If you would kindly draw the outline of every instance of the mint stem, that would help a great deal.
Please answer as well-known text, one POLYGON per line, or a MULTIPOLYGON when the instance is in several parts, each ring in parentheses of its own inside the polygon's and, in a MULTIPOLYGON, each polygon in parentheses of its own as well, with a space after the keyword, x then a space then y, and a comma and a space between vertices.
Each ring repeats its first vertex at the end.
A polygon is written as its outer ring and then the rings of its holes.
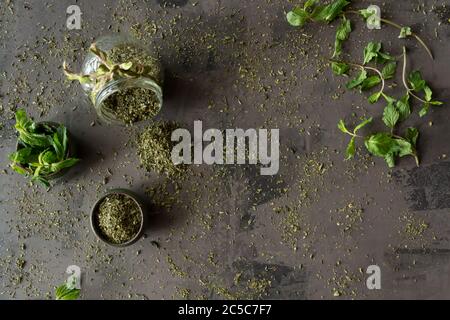
MULTIPOLYGON (((434 59, 434 57, 431 50, 426 44, 420 37, 420 36, 413 32, 410 34, 420 43, 427 52, 433 61, 434 59)), ((402 30, 404 27, 390 20, 382 18, 380 18, 380 21, 396 28, 400 30, 402 30)), ((344 14, 347 13, 360 15, 359 11, 351 10, 347 10, 349 11, 345 11, 344 14)))
POLYGON ((419 101, 423 103, 427 103, 428 102, 424 100, 415 94, 414 93, 412 89, 408 86, 406 79, 407 58, 406 48, 407 47, 403 46, 403 64, 402 77, 404 86, 406 89, 408 94, 410 95, 419 101))
POLYGON ((329 60, 329 62, 334 63, 343 63, 356 68, 364 69, 373 71, 377 73, 381 79, 382 83, 381 89, 380 89, 379 93, 382 94, 384 93, 385 85, 385 80, 381 71, 373 67, 366 66, 359 64, 350 62, 342 61, 329 60))

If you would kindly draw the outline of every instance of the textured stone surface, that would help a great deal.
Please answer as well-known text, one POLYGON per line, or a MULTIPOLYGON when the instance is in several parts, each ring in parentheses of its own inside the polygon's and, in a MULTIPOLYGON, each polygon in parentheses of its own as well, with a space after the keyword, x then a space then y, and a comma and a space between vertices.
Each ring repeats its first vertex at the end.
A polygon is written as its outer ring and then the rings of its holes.
MULTIPOLYGON (((83 13, 82 31, 66 30, 66 8, 75 1, 14 1, 0 3, 0 93, 2 109, 1 150, 0 167, 7 170, 0 179, 0 298, 52 298, 54 287, 66 279, 65 269, 72 264, 80 266, 83 272, 82 297, 87 299, 150 298, 270 298, 274 299, 363 298, 450 298, 450 210, 449 162, 444 155, 450 155, 449 69, 450 31, 447 1, 388 1, 383 8, 390 18, 413 27, 430 45, 435 55, 433 62, 413 40, 398 40, 396 30, 387 27, 381 31, 368 31, 360 21, 345 48, 357 60, 361 60, 361 49, 369 40, 383 40, 387 51, 400 55, 403 42, 409 47, 411 68, 420 68, 446 106, 435 109, 425 120, 415 116, 407 124, 417 126, 423 133, 420 138, 421 168, 415 168, 412 159, 403 159, 391 173, 382 161, 364 157, 365 151, 351 162, 343 162, 346 139, 335 127, 340 118, 355 123, 352 114, 381 116, 382 105, 368 105, 360 93, 344 93, 344 79, 333 77, 324 63, 332 50, 336 22, 329 26, 310 25, 301 30, 290 28, 283 15, 293 5, 287 1, 253 0, 195 0, 77 1, 83 13), (151 222, 144 238, 128 249, 109 248, 98 242, 89 228, 88 210, 107 188, 126 187, 144 195, 146 189, 158 186, 164 179, 139 168, 133 141, 144 124, 133 128, 109 127, 98 122, 95 113, 78 85, 64 83, 61 67, 64 58, 79 69, 85 51, 92 39, 115 31, 129 32, 142 39, 149 48, 159 53, 166 69, 165 103, 159 119, 176 120, 192 131, 193 120, 202 120, 205 128, 279 128, 281 133, 281 162, 279 176, 260 177, 259 169, 251 166, 193 167, 194 176, 183 182, 172 208, 163 208, 155 198, 147 198, 152 208, 151 222), (40 187, 28 187, 25 179, 12 173, 6 156, 15 146, 12 112, 15 107, 23 107, 35 117, 65 123, 77 140, 79 156, 84 160, 48 192, 40 187), (365 285, 365 269, 372 264, 380 265, 382 273, 382 290, 368 291, 365 285), (404 231, 422 222, 430 226, 416 237, 404 231)), ((361 8, 380 1, 353 1, 355 8, 361 8)), ((171 183, 162 189, 174 190, 171 183)), ((390 92, 401 94, 399 87, 390 92)))

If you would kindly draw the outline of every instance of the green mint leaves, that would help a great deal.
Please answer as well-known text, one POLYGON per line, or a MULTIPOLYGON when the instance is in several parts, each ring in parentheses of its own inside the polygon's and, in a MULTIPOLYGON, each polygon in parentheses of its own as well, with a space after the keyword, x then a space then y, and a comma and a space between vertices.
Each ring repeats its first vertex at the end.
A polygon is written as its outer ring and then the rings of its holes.
POLYGON ((358 136, 357 134, 359 130, 371 123, 373 119, 372 118, 368 118, 368 119, 363 120, 360 124, 356 126, 352 132, 348 130, 343 120, 340 120, 338 124, 338 129, 342 132, 346 134, 351 136, 351 139, 347 147, 346 152, 346 160, 353 158, 356 152, 356 146, 355 141, 358 136))
POLYGON ((397 68, 397 62, 394 61, 388 62, 382 71, 382 75, 385 80, 388 80, 394 78, 397 68))
POLYGON ((291 26, 298 27, 303 27, 307 21, 330 23, 343 13, 343 9, 351 3, 346 0, 336 0, 331 3, 327 5, 318 5, 318 0, 309 0, 301 7, 296 7, 291 11, 287 13, 286 17, 288 22, 291 26))
POLYGON ((55 289, 55 299, 58 300, 77 300, 80 295, 80 290, 75 288, 70 288, 66 285, 68 284, 64 284, 55 289))
POLYGON ((414 128, 408 128, 406 134, 405 138, 396 136, 386 133, 378 133, 368 136, 365 140, 365 144, 366 148, 372 155, 384 158, 388 166, 391 168, 395 166, 395 159, 399 157, 412 156, 415 160, 417 165, 419 165, 419 159, 417 155, 416 146, 419 134, 418 130, 414 128))
POLYGON ((399 38, 402 39, 409 37, 407 36, 412 36, 412 31, 410 27, 402 27, 400 33, 399 38))
POLYGON ((69 156, 69 140, 67 130, 64 126, 50 123, 36 123, 28 118, 24 110, 20 109, 16 112, 16 123, 15 128, 19 134, 17 151, 9 155, 11 163, 11 168, 18 173, 30 177, 33 182, 38 182, 47 187, 51 186, 48 180, 51 175, 57 173, 66 168, 73 166, 80 160, 69 156))
POLYGON ((433 92, 430 87, 422 77, 420 71, 414 71, 408 76, 408 81, 411 88, 410 90, 416 93, 423 93, 425 100, 419 99, 424 103, 419 113, 419 117, 424 117, 429 112, 431 105, 440 106, 444 104, 439 101, 433 101, 433 92))
POLYGON ((346 86, 348 89, 352 89, 357 87, 361 85, 367 78, 367 73, 366 69, 362 69, 356 78, 353 79, 348 82, 346 86))
POLYGON ((337 75, 346 75, 349 70, 350 70, 350 66, 348 64, 340 62, 332 62, 331 66, 332 68, 333 73, 337 75))
POLYGON ((319 22, 324 22, 329 23, 331 22, 342 13, 344 8, 350 4, 350 2, 345 0, 335 0, 335 1, 326 6, 319 6, 314 9, 312 16, 313 20, 319 22))
POLYGON ((351 21, 343 17, 341 23, 338 27, 336 32, 335 43, 335 47, 333 55, 333 59, 341 55, 342 53, 342 45, 344 41, 348 39, 350 34, 352 31, 351 21))
MULTIPOLYGON (((393 98, 384 91, 396 87, 396 82, 389 86, 387 82, 396 78, 398 66, 398 57, 394 57, 383 51, 382 43, 374 41, 368 43, 364 49, 362 63, 356 63, 339 60, 343 52, 343 44, 349 37, 352 31, 352 23, 346 16, 345 8, 349 5, 351 1, 341 0, 336 0, 327 5, 320 5, 318 0, 307 0, 302 7, 297 7, 286 15, 290 24, 297 27, 303 26, 309 22, 316 22, 329 23, 341 16, 340 22, 337 26, 333 54, 330 63, 332 71, 335 75, 348 77, 351 73, 351 69, 356 69, 356 73, 346 83, 347 89, 357 89, 363 92, 379 87, 378 91, 370 93, 367 101, 372 105, 383 99, 386 103, 382 113, 381 120, 387 128, 386 132, 376 132, 364 137, 357 134, 358 130, 372 122, 372 118, 365 120, 352 131, 348 129, 341 119, 338 124, 339 130, 352 137, 346 148, 346 160, 354 157, 356 150, 356 140, 360 138, 364 139, 364 144, 369 153, 375 156, 382 157, 390 167, 395 166, 396 159, 407 156, 411 156, 415 158, 417 164, 419 164, 416 148, 419 132, 414 128, 408 128, 403 136, 397 135, 396 130, 397 126, 411 116, 413 108, 411 98, 419 101, 423 104, 418 114, 422 117, 426 115, 432 106, 438 106, 444 103, 433 99, 433 91, 423 78, 419 71, 414 71, 407 78, 406 71, 406 48, 404 48, 402 80, 406 91, 401 98, 393 98)), ((378 17, 376 8, 370 6, 368 9, 346 12, 350 13, 357 13, 368 23, 378 27, 382 23, 398 29, 400 39, 414 37, 433 60, 433 54, 424 41, 407 26, 402 26, 392 21, 378 17)))
POLYGON ((369 42, 367 46, 365 47, 364 52, 364 60, 363 64, 365 65, 372 61, 372 60, 377 59, 378 64, 379 63, 384 63, 389 60, 394 60, 394 58, 387 54, 382 52, 381 50, 382 48, 382 44, 377 42, 369 42))
POLYGON ((393 129, 399 120, 400 118, 400 114, 396 108, 395 107, 393 103, 389 103, 385 108, 384 110, 382 119, 386 126, 392 129, 393 129))
POLYGON ((291 26, 298 27, 303 27, 305 24, 310 18, 310 17, 309 13, 304 10, 304 9, 297 7, 291 11, 287 13, 286 17, 288 22, 291 26))
MULTIPOLYGON (((291 11, 286 14, 286 19, 291 26, 298 27, 302 27, 309 21, 326 23, 330 23, 343 13, 344 8, 350 4, 350 1, 344 0, 336 0, 327 5, 318 5, 318 0, 309 0, 304 3, 303 7, 296 7, 291 11)), ((340 56, 342 52, 342 45, 345 40, 347 40, 352 30, 351 21, 347 19, 343 16, 341 24, 338 27, 336 32, 335 47, 333 55, 333 58, 340 56)))
POLYGON ((365 138, 357 134, 360 129, 371 123, 373 119, 369 118, 363 121, 351 131, 347 128, 343 120, 339 121, 338 126, 339 130, 344 133, 352 137, 346 149, 346 160, 353 158, 356 152, 356 139, 360 138, 364 138, 364 145, 369 153, 374 156, 383 158, 390 168, 394 167, 396 159, 407 156, 412 156, 415 160, 417 165, 419 165, 419 159, 417 154, 416 147, 419 135, 419 131, 415 128, 408 128, 404 137, 398 136, 392 133, 394 128, 405 115, 400 111, 399 104, 408 105, 408 99, 407 96, 396 102, 392 101, 385 107, 383 114, 383 121, 387 127, 391 129, 391 132, 381 132, 368 135, 365 138))

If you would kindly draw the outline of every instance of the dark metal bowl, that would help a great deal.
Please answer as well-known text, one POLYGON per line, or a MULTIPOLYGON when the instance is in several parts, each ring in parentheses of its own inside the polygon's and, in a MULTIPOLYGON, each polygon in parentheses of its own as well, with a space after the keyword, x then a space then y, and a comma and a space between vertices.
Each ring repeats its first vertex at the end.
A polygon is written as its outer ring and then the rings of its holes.
POLYGON ((100 240, 109 245, 117 247, 126 247, 131 245, 138 241, 143 235, 144 231, 146 210, 146 207, 144 203, 138 195, 130 190, 126 189, 112 189, 105 194, 97 200, 91 210, 90 217, 91 227, 94 233, 100 240), (139 207, 141 215, 141 225, 139 230, 135 236, 127 242, 121 243, 113 243, 107 240, 99 229, 97 221, 97 214, 98 208, 101 202, 108 196, 114 194, 118 194, 126 196, 134 200, 139 207))

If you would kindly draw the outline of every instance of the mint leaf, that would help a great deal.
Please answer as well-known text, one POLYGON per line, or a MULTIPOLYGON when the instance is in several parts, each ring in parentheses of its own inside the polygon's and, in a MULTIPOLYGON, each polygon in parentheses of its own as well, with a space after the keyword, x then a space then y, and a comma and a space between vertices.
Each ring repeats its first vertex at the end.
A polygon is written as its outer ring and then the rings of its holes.
POLYGON ((407 130, 405 138, 415 147, 416 147, 418 138, 419 136, 419 132, 416 128, 410 127, 406 129, 407 130))
POLYGON ((47 166, 59 160, 57 156, 53 151, 49 150, 48 151, 44 151, 40 156, 39 159, 42 164, 47 166))
POLYGON ((373 119, 371 116, 370 118, 362 120, 362 122, 355 127, 352 133, 347 128, 343 120, 341 119, 338 124, 338 126, 339 130, 346 134, 348 134, 354 136, 358 133, 357 132, 367 125, 371 123, 373 120, 373 119))
POLYGON ((381 52, 379 52, 377 58, 377 62, 381 64, 383 64, 387 62, 388 61, 394 61, 395 59, 395 58, 388 54, 381 52))
POLYGON ((412 35, 412 31, 410 27, 402 27, 400 33, 399 38, 407 38, 407 37, 412 35))
POLYGON ((394 140, 389 134, 385 133, 376 133, 366 138, 365 145, 368 151, 375 156, 384 157, 395 150, 396 145, 394 140))
POLYGON ((346 158, 344 159, 348 160, 354 157, 355 153, 356 153, 355 138, 356 137, 352 137, 346 149, 346 158))
POLYGON ((399 113, 399 120, 402 121, 403 121, 410 116, 411 112, 411 109, 409 101, 410 97, 409 94, 406 94, 406 95, 396 102, 396 108, 399 113))
POLYGON ((361 9, 363 10, 359 10, 360 15, 365 19, 366 19, 366 20, 372 16, 376 13, 375 9, 361 9))
POLYGON ((380 98, 382 94, 382 92, 377 92, 375 93, 368 98, 369 103, 373 104, 379 101, 380 98))
POLYGON ((11 168, 17 173, 21 174, 22 175, 29 176, 30 174, 30 173, 27 169, 23 169, 25 168, 19 166, 16 164, 11 164, 11 168))
POLYGON ((9 160, 15 163, 20 163, 25 164, 34 159, 32 159, 33 151, 33 149, 29 147, 25 147, 9 155, 9 160))
POLYGON ((69 289, 66 284, 64 284, 60 286, 55 290, 55 296, 56 300, 77 300, 80 294, 80 290, 78 289, 69 289))
POLYGON ((304 5, 304 10, 307 11, 311 8, 315 8, 314 7, 317 3, 319 1, 315 0, 307 0, 304 5))
POLYGON ((362 84, 367 78, 367 72, 364 68, 356 78, 352 80, 347 83, 347 87, 348 89, 352 89, 362 84))
POLYGON ((400 117, 400 115, 398 111, 396 109, 393 103, 389 103, 385 108, 383 113, 383 117, 382 119, 386 126, 392 129, 393 128, 394 128, 398 121, 400 117))
POLYGON ((415 92, 419 92, 425 89, 426 83, 423 79, 421 74, 420 71, 414 71, 409 75, 408 80, 412 88, 415 92))
POLYGON ((397 62, 390 62, 383 68, 382 72, 383 78, 386 80, 393 78, 395 75, 397 67, 397 62))
POLYGON ((340 131, 346 134, 350 134, 351 136, 351 132, 347 129, 345 124, 343 120, 341 119, 338 124, 338 127, 340 131))
POLYGON ((384 158, 389 168, 391 168, 395 167, 395 155, 392 153, 388 153, 388 154, 384 156, 384 158))
POLYGON ((328 23, 332 21, 342 13, 344 8, 350 4, 350 2, 346 0, 336 0, 328 5, 318 8, 312 15, 312 18, 316 21, 324 22, 328 23))
POLYGON ((368 90, 376 86, 382 82, 382 79, 377 75, 373 75, 375 76, 371 76, 364 80, 361 85, 361 91, 368 90))
POLYGON ((50 171, 53 172, 58 172, 62 170, 63 169, 68 168, 73 166, 80 161, 79 160, 79 159, 74 158, 70 158, 59 162, 50 164, 50 171))
POLYGON ((422 107, 422 108, 419 112, 419 116, 422 117, 423 117, 428 114, 430 107, 430 103, 425 103, 422 107))
POLYGON ((286 17, 288 22, 291 26, 298 27, 303 27, 309 17, 309 15, 304 9, 297 7, 291 11, 287 13, 286 17))
POLYGON ((345 75, 349 71, 350 67, 348 64, 339 62, 332 62, 331 67, 334 74, 339 75, 345 75))
POLYGON ((375 58, 378 57, 378 54, 381 49, 381 43, 369 42, 367 46, 365 47, 364 52, 364 65, 365 65, 370 62, 375 58))
POLYGON ((430 87, 426 85, 425 84, 424 91, 425 95, 425 99, 428 103, 429 102, 433 99, 432 98, 433 93, 430 87))
POLYGON ((415 150, 412 144, 408 141, 404 139, 395 139, 395 141, 397 145, 397 149, 396 153, 397 153, 399 157, 402 157, 415 154, 415 150))
POLYGON ((342 52, 342 43, 346 40, 347 40, 352 30, 351 25, 351 21, 343 17, 341 23, 337 29, 336 33, 335 42, 335 47, 333 55, 333 58, 338 57, 342 52))

